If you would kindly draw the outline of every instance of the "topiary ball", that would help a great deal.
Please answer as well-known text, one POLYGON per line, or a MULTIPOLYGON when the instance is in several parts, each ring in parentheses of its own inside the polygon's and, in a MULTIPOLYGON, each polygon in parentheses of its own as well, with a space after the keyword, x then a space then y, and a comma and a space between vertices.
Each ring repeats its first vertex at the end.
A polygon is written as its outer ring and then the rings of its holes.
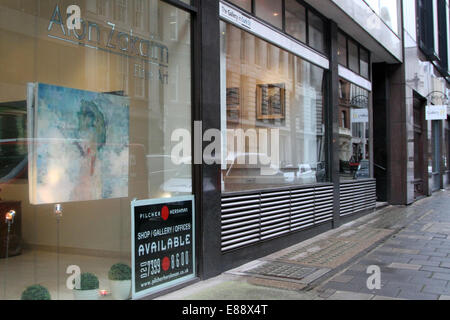
POLYGON ((51 296, 48 290, 44 287, 40 285, 34 285, 27 287, 23 292, 21 298, 21 300, 51 300, 51 296))
POLYGON ((98 277, 91 273, 82 273, 80 276, 80 290, 92 290, 99 289, 99 282, 98 277))
POLYGON ((128 265, 121 263, 117 263, 112 266, 109 271, 108 276, 109 280, 118 281, 131 280, 131 269, 128 265))

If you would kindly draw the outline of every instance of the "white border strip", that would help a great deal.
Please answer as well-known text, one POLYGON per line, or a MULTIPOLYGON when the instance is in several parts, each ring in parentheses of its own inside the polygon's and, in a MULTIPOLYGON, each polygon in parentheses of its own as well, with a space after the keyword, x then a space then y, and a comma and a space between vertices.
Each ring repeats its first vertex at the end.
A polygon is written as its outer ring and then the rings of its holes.
POLYGON ((220 18, 237 26, 259 37, 284 49, 325 69, 329 69, 329 60, 325 57, 310 49, 306 46, 296 42, 263 24, 257 21, 243 12, 228 5, 220 2, 219 12, 220 18))
POLYGON ((357 85, 358 86, 363 88, 371 92, 372 90, 372 83, 366 79, 350 70, 340 65, 338 67, 338 72, 339 76, 357 85))

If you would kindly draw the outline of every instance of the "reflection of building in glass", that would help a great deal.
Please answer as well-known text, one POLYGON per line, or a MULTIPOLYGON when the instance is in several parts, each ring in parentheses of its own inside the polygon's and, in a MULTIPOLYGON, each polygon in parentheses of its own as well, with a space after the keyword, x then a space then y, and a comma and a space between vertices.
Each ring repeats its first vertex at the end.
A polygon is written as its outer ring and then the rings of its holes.
MULTIPOLYGON (((318 167, 324 170, 325 151, 324 140, 323 97, 322 90, 324 74, 323 70, 287 52, 230 25, 223 25, 222 60, 226 67, 226 87, 224 99, 227 117, 226 129, 279 129, 280 138, 279 145, 279 171, 275 177, 261 177, 261 166, 237 166, 233 164, 233 170, 227 170, 225 176, 225 188, 254 188, 255 184, 278 185, 288 185, 294 183, 313 183, 324 178, 323 171, 318 175, 318 167), (233 187, 231 181, 237 182, 239 177, 240 185, 233 187)), ((228 155, 237 151, 229 149, 237 144, 228 141, 228 155)), ((250 149, 247 143, 245 152, 250 153, 250 149)))
POLYGON ((341 177, 345 178, 353 178, 353 174, 358 167, 362 160, 369 160, 369 119, 368 106, 369 92, 345 80, 341 79, 339 82, 339 114, 340 118, 339 125, 339 149, 340 169, 341 177))

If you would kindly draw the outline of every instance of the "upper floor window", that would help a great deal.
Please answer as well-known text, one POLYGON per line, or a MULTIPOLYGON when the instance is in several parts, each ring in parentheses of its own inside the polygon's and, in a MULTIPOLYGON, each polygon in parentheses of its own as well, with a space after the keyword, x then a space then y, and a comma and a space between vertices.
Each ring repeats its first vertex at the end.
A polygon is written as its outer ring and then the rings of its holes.
POLYGON ((348 40, 348 68, 357 73, 359 73, 359 60, 358 45, 355 41, 351 40, 348 40))
POLYGON ((305 43, 307 39, 306 34, 306 11, 305 7, 301 5, 295 0, 285 0, 285 16, 286 32, 290 35, 299 40, 305 43))
POLYGON ((253 11, 252 10, 252 0, 230 0, 228 1, 236 5, 249 12, 253 11))
POLYGON ((283 25, 282 5, 282 1, 278 0, 259 0, 255 2, 255 15, 260 18, 268 22, 277 28, 282 29, 283 25))
POLYGON ((308 11, 308 38, 309 38, 308 42, 310 46, 320 52, 326 52, 325 35, 325 25, 323 20, 318 16, 310 11, 308 11))
POLYGON ((326 33, 326 20, 307 5, 300 0, 229 0, 227 1, 251 13, 294 38, 306 44, 321 53, 327 54, 326 33))
POLYGON ((339 64, 343 65, 343 66, 347 67, 347 39, 345 35, 339 32, 338 35, 338 60, 339 64))
POLYGON ((338 60, 339 64, 349 69, 365 78, 369 79, 370 75, 370 52, 366 49, 362 47, 359 43, 350 38, 342 32, 338 32, 337 42, 338 48, 338 60))

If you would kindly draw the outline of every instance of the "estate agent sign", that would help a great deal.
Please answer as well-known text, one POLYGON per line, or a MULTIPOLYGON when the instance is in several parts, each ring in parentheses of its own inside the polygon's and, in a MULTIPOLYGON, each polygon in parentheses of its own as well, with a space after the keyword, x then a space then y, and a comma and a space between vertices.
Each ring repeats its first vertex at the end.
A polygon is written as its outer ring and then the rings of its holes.
POLYGON ((195 262, 195 236, 194 219, 195 215, 194 196, 137 201, 131 202, 132 228, 132 298, 136 299, 174 286, 194 278, 196 274, 195 262))

